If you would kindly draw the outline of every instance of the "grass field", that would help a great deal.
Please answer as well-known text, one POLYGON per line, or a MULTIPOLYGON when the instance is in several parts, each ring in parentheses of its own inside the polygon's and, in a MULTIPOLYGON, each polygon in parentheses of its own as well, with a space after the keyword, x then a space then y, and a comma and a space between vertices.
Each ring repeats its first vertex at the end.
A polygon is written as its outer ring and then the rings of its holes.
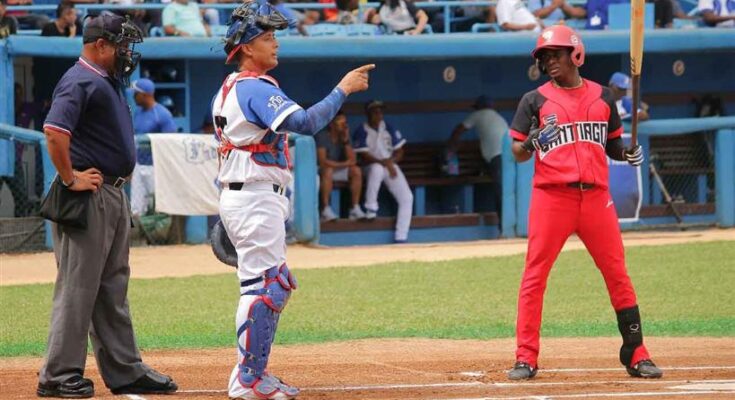
MULTIPOLYGON (((278 342, 289 344, 363 338, 403 337, 468 338, 482 339, 514 336, 517 291, 523 267, 523 255, 429 263, 399 263, 357 268, 337 268, 296 271, 300 287, 293 295, 279 325, 278 342)), ((705 243, 652 247, 632 247, 627 249, 628 268, 638 293, 646 336, 735 336, 735 247, 732 242, 705 243)), ((234 313, 239 292, 237 278, 233 274, 171 279, 135 280, 131 282, 129 296, 138 342, 143 349, 234 346, 234 313)), ((602 278, 585 251, 563 252, 551 274, 545 302, 543 336, 617 336, 616 322, 602 278)), ((39 355, 44 353, 50 315, 53 285, 0 286, 0 356, 39 355)))

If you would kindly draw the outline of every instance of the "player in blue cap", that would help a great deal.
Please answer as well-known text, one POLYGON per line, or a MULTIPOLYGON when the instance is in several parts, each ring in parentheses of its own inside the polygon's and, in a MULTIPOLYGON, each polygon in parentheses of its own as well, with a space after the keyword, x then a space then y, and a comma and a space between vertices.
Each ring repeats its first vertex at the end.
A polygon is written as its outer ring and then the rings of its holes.
MULTIPOLYGON (((627 75, 621 72, 616 72, 610 77, 609 85, 616 103, 617 109, 621 119, 622 120, 630 119, 633 108, 632 99, 627 93, 631 83, 631 78, 627 75)), ((638 110, 638 115, 639 121, 649 120, 648 106, 649 105, 641 101, 638 110)))

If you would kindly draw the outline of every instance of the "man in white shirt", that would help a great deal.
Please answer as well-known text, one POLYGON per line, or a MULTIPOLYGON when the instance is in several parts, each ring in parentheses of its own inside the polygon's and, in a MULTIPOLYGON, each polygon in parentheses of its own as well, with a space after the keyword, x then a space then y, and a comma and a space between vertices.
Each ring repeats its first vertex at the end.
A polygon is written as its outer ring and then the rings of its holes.
POLYGON ((735 27, 735 0, 699 0, 698 4, 698 8, 702 16, 704 21, 708 26, 723 27, 735 27))
POLYGON ((542 23, 532 14, 521 0, 499 0, 496 7, 497 22, 504 31, 521 31, 530 30, 538 33, 542 28, 542 23))
POLYGON ((204 23, 204 22, 197 3, 193 1, 185 0, 175 0, 163 9, 162 18, 162 23, 166 34, 172 36, 193 36, 198 37, 211 36, 210 26, 204 23))
POLYGON ((412 214, 413 196, 407 181, 398 164, 403 156, 403 146, 405 142, 399 131, 395 129, 384 121, 383 116, 384 103, 380 101, 370 101, 366 106, 367 121, 357 128, 353 134, 353 144, 355 152, 361 155, 362 159, 369 163, 366 168, 367 184, 365 199, 366 219, 373 219, 377 216, 378 208, 378 195, 381 183, 385 184, 398 203, 398 209, 395 236, 395 243, 402 243, 407 241, 412 214))

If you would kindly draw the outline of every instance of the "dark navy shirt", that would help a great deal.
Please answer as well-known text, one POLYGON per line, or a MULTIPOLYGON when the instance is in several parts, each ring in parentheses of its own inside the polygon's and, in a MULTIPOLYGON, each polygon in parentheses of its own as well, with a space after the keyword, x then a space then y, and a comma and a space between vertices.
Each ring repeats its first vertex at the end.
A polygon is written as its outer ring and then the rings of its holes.
POLYGON ((62 77, 55 88, 50 110, 44 124, 44 130, 50 130, 71 136, 71 160, 73 168, 79 170, 94 167, 100 170, 104 175, 127 177, 132 173, 136 160, 133 125, 130 110, 120 83, 110 76, 100 67, 81 57, 62 77))

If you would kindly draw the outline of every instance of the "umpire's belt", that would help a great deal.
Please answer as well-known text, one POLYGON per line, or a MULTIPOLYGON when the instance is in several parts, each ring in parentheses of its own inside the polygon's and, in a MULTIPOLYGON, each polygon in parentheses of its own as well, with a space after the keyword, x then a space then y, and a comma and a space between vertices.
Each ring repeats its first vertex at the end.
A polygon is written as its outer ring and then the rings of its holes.
POLYGON ((241 182, 231 182, 226 185, 229 190, 271 190, 275 193, 280 195, 284 195, 285 191, 285 187, 274 183, 261 181, 262 182, 250 182, 246 184, 241 182))
POLYGON ((103 182, 104 184, 108 184, 114 186, 115 188, 119 188, 123 186, 128 180, 126 178, 113 176, 103 176, 103 182))
POLYGON ((588 190, 593 189, 596 185, 592 183, 578 182, 571 182, 566 184, 566 186, 584 191, 588 190))

